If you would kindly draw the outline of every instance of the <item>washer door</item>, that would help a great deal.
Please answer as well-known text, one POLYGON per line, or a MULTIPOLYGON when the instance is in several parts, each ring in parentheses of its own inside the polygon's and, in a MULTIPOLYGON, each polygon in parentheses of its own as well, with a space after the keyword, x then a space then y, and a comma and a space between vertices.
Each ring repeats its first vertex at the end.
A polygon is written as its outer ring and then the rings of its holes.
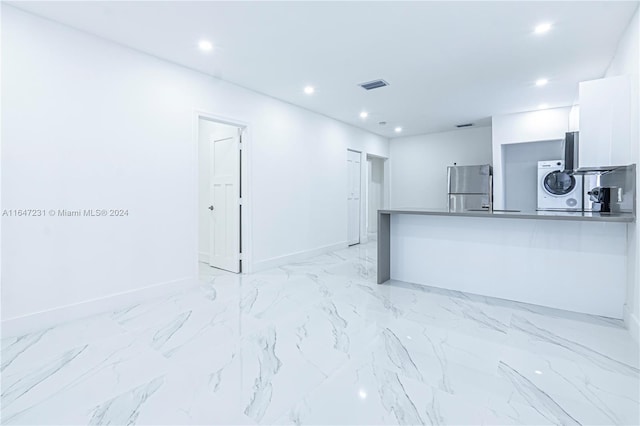
POLYGON ((546 175, 543 181, 543 187, 550 195, 561 196, 571 193, 576 187, 576 180, 574 176, 562 171, 555 171, 546 175))

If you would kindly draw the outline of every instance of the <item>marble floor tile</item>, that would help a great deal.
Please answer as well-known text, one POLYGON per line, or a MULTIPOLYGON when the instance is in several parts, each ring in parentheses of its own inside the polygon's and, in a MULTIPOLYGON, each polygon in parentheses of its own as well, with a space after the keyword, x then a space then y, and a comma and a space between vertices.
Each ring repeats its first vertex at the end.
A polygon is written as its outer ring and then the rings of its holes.
POLYGON ((57 354, 34 364, 31 370, 14 373, 2 374, 2 424, 34 424, 50 422, 58 424, 73 423, 86 423, 88 419, 80 420, 95 405, 106 399, 111 398, 133 387, 151 380, 169 371, 170 364, 165 358, 132 335, 125 334, 80 346, 57 354))
POLYGON ((173 369, 165 376, 162 384, 154 394, 140 408, 136 423, 141 424, 173 425, 178 424, 214 424, 239 425, 256 424, 254 420, 244 414, 244 396, 242 392, 242 384, 239 379, 242 375, 240 356, 236 354, 230 361, 219 368, 212 371, 195 366, 185 366, 173 369))
POLYGON ((0 369, 1 373, 19 371, 31 368, 44 357, 85 344, 111 336, 122 334, 126 331, 116 323, 110 320, 110 314, 102 314, 80 321, 76 321, 42 330, 22 336, 2 339, 2 361, 0 369))
POLYGON ((612 424, 635 424, 640 415, 639 408, 640 400, 637 376, 613 373, 596 365, 589 365, 551 356, 536 355, 517 349, 503 354, 499 371, 507 377, 520 383, 526 383, 526 387, 539 389, 538 396, 543 393, 554 401, 581 423, 612 424))
POLYGON ((480 424, 485 415, 485 405, 475 403, 435 389, 423 383, 371 363, 359 364, 354 362, 344 367, 308 395, 280 418, 277 423, 282 424, 355 424, 359 425, 386 424, 416 425, 423 424, 480 424))
POLYGON ((450 425, 503 424, 557 424, 640 425, 640 363, 638 347, 620 321, 408 283, 375 284, 377 244, 373 241, 254 274, 233 274, 199 264, 199 286, 25 335, 1 339, 1 423, 6 424, 143 424, 147 425, 222 424, 321 424, 325 425, 424 424, 450 425))

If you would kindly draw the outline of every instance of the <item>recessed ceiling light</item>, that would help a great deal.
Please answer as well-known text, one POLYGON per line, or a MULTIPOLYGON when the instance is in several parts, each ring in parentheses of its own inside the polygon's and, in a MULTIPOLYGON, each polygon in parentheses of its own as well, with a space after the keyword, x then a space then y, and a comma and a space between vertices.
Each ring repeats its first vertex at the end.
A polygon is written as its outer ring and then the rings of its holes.
POLYGON ((209 51, 213 49, 213 44, 209 41, 205 40, 201 40, 198 44, 199 48, 204 51, 209 51))
POLYGON ((359 114, 360 118, 365 119, 368 117, 368 112, 364 111, 363 111, 359 114))
POLYGON ((551 29, 552 26, 551 23, 541 23, 534 28, 534 32, 537 34, 543 34, 547 32, 551 29))
POLYGON ((403 132, 401 131, 403 130, 402 127, 395 127, 394 131, 397 133, 403 132))
POLYGON ((304 93, 309 95, 314 93, 315 92, 315 88, 312 86, 306 86, 304 89, 304 93))
POLYGON ((543 103, 538 106, 538 109, 545 109, 549 108, 549 105, 547 103, 543 103))
POLYGON ((544 86, 548 83, 548 79, 543 78, 539 78, 541 79, 536 80, 535 84, 537 85, 535 86, 544 86))

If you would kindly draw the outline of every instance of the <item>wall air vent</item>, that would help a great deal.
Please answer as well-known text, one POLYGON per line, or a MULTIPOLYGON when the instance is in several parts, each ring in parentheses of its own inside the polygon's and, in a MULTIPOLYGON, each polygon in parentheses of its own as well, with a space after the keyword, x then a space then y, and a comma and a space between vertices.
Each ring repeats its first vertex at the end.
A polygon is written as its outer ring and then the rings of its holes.
POLYGON ((371 90, 376 89, 382 87, 388 86, 390 84, 385 81, 381 79, 377 79, 379 80, 376 80, 359 84, 360 86, 366 90, 371 90))
POLYGON ((463 124, 459 124, 455 126, 458 128, 462 128, 471 127, 473 126, 473 123, 467 123, 463 124))

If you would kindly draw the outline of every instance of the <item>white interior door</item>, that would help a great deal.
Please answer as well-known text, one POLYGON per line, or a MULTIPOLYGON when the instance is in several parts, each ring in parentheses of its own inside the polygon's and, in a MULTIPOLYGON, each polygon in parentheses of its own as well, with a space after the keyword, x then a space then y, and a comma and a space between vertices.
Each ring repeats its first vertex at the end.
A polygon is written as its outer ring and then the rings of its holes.
POLYGON ((210 142, 210 161, 211 167, 209 191, 211 204, 207 207, 210 211, 210 257, 209 262, 211 266, 237 273, 240 272, 240 129, 231 127, 226 134, 216 134, 210 142))
POLYGON ((360 208, 361 186, 361 166, 360 153, 352 151, 348 151, 348 244, 352 245, 360 243, 360 208))

